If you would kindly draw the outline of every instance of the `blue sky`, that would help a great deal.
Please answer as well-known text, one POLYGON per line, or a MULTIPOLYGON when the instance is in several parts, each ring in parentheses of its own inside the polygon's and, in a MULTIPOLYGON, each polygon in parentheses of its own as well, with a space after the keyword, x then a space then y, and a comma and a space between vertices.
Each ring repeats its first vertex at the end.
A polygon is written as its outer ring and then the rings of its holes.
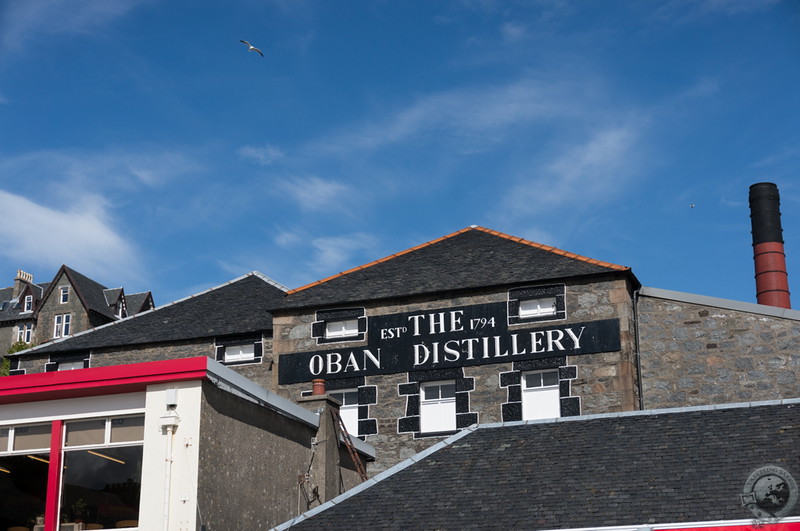
POLYGON ((29 0, 0 2, 0 285, 10 286, 18 267, 46 282, 63 262, 112 288, 123 284, 128 292, 151 290, 160 305, 257 270, 294 288, 475 224, 631 268, 645 286, 755 302, 748 199, 749 184, 768 180, 779 185, 791 287, 800 292, 800 6, 789 0, 671 0, 598 2, 587 0, 338 1, 29 0), (264 58, 247 50, 240 38, 264 50, 264 58))

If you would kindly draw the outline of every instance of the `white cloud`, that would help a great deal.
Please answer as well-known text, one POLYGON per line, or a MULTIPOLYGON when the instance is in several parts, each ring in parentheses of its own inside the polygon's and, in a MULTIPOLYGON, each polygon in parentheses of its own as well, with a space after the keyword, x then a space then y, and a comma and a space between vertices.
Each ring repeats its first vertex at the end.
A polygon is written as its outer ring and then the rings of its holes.
POLYGON ((106 152, 93 153, 66 151, 38 151, 0 160, 0 170, 8 177, 16 177, 23 182, 42 177, 52 181, 65 184, 64 189, 130 189, 144 185, 150 188, 157 188, 181 175, 201 170, 200 164, 182 153, 165 151, 124 151, 114 150, 106 152))
MULTIPOLYGON (((338 131, 310 147, 309 152, 349 155, 354 151, 373 150, 389 145, 412 141, 449 141, 462 151, 473 152, 492 146, 501 140, 510 127, 556 117, 563 120, 575 116, 573 100, 569 95, 579 87, 571 84, 539 82, 535 80, 523 80, 506 85, 459 89, 426 95, 407 107, 393 113, 388 113, 388 117, 356 125, 345 131, 338 131)), ((591 92, 581 86, 583 97, 591 100, 591 92)))
POLYGON ((21 50, 35 40, 49 34, 88 34, 124 15, 139 5, 152 0, 26 0, 19 2, 6 2, 0 10, 0 54, 21 50))
POLYGON ((323 272, 327 275, 335 274, 334 271, 340 271, 351 264, 354 256, 362 251, 368 251, 374 248, 377 240, 373 236, 363 233, 356 233, 333 237, 313 239, 311 243, 314 248, 314 262, 311 266, 314 270, 323 272))
POLYGON ((507 22, 502 25, 500 29, 504 40, 511 42, 518 41, 525 37, 527 32, 527 26, 517 23, 507 22))
POLYGON ((338 209, 342 208, 341 201, 350 193, 350 187, 337 181, 325 180, 315 176, 309 176, 282 180, 277 183, 278 190, 284 193, 291 199, 298 203, 303 211, 309 212, 316 211, 338 209))
POLYGON ((87 274, 101 278, 119 279, 121 270, 125 272, 125 278, 138 277, 140 273, 138 258, 134 246, 125 240, 113 227, 108 215, 105 201, 101 196, 84 195, 83 200, 64 210, 60 210, 41 205, 24 197, 0 190, 0 208, 8 219, 18 220, 18 223, 0 223, 0 254, 12 262, 28 267, 35 265, 50 268, 63 263, 87 274))
POLYGON ((640 132, 634 127, 609 127, 597 132, 584 142, 563 148, 561 152, 543 165, 543 177, 530 179, 526 175, 508 194, 506 199, 507 211, 518 218, 522 218, 560 210, 568 203, 573 210, 581 210, 581 206, 588 207, 615 197, 624 189, 623 184, 633 176, 633 169, 637 167, 638 159, 635 150, 640 132))
POLYGON ((276 161, 284 157, 284 152, 272 145, 267 145, 263 147, 247 146, 242 147, 239 151, 239 155, 244 158, 254 160, 262 165, 271 165, 276 161))

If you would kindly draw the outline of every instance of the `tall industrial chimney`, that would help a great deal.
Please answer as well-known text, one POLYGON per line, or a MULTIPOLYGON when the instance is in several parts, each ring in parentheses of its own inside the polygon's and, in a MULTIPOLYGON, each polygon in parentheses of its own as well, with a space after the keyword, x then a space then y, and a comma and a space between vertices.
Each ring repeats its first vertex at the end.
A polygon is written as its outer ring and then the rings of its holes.
POLYGON ((779 188, 773 183, 757 183, 750 186, 749 199, 751 217, 757 299, 758 303, 787 309, 791 308, 781 223, 779 188))

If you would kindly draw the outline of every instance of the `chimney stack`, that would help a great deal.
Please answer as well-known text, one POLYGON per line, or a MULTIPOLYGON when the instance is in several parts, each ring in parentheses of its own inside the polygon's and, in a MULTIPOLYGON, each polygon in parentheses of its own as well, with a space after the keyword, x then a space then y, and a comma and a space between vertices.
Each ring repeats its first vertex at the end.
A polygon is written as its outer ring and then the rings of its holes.
POLYGON ((758 183, 750 186, 749 199, 750 205, 757 299, 757 303, 787 309, 791 308, 781 223, 779 188, 773 183, 758 183))
POLYGON ((21 294, 25 287, 26 283, 33 283, 33 275, 24 271, 21 269, 17 271, 17 274, 14 280, 14 284, 12 292, 12 298, 17 298, 21 294))

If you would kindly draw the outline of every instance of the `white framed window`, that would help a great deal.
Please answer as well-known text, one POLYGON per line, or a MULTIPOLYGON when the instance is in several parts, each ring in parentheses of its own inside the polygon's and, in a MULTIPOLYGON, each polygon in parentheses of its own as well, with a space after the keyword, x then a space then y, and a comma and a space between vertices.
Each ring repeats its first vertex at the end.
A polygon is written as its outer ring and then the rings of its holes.
POLYGON ((54 331, 53 338, 58 338, 70 335, 71 321, 71 314, 59 314, 55 316, 54 331))
POLYGON ((255 343, 246 343, 248 344, 229 345, 225 347, 224 358, 223 358, 225 362, 232 362, 253 360, 255 357, 255 343))
POLYGON ((86 366, 83 360, 75 360, 73 361, 67 361, 59 362, 57 369, 59 371, 66 371, 71 370, 82 369, 86 366))
POLYGON ((18 326, 18 331, 17 340, 22 341, 26 343, 31 343, 33 323, 27 323, 23 325, 22 324, 18 326))
POLYGON ((33 296, 31 295, 26 295, 24 299, 23 312, 27 313, 28 312, 32 312, 33 296))
POLYGON ((557 311, 556 306, 556 297, 546 297, 542 298, 524 300, 520 300, 519 305, 519 318, 525 318, 538 317, 555 315, 557 311))
POLYGON ((432 382, 422 384, 420 390, 420 433, 456 431, 456 415, 455 382, 450 380, 445 382, 432 382))
POLYGON ((327 339, 351 337, 358 335, 358 319, 349 319, 345 320, 330 321, 325 323, 325 338, 327 339))
POLYGON ((316 319, 312 324, 312 337, 316 339, 318 344, 346 341, 362 341, 366 339, 367 321, 364 308, 346 308, 348 309, 322 310, 316 312, 316 319))
POLYGON ((559 372, 555 370, 535 371, 522 374, 522 408, 523 420, 533 420, 560 417, 560 399, 559 372))
POLYGON ((359 436, 358 425, 358 418, 359 402, 357 389, 344 389, 342 390, 329 391, 328 395, 340 401, 341 402, 340 415, 347 431, 352 436, 359 436))
POLYGON ((60 303, 63 304, 67 303, 69 299, 69 287, 67 286, 64 286, 60 287, 60 303))
POLYGON ((565 285, 550 285, 548 286, 538 286, 515 288, 509 291, 508 310, 508 321, 510 325, 532 322, 566 319, 566 308, 565 285))

